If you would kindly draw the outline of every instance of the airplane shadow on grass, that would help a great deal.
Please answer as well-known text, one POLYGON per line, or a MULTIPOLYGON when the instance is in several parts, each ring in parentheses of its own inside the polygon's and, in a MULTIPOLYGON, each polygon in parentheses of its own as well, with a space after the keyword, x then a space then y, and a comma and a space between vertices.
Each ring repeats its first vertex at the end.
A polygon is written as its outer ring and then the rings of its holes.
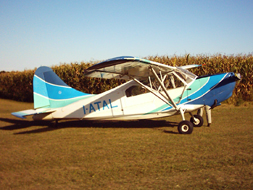
MULTIPOLYGON (((15 133, 13 134, 23 134, 38 133, 56 130, 58 129, 67 128, 86 127, 86 128, 90 127, 105 128, 148 128, 169 127, 174 127, 178 125, 179 124, 175 122, 171 122, 164 120, 148 120, 126 121, 103 121, 85 120, 79 121, 81 120, 63 121, 59 122, 56 127, 55 122, 47 121, 31 121, 15 119, 1 118, 0 117, 0 121, 10 123, 9 125, 2 127, 0 127, 0 130, 11 130, 9 131, 28 128, 34 126, 42 126, 43 128, 36 129, 28 131, 24 131, 15 133)), ((173 131, 164 130, 162 131, 166 133, 177 134, 179 133, 173 131)))

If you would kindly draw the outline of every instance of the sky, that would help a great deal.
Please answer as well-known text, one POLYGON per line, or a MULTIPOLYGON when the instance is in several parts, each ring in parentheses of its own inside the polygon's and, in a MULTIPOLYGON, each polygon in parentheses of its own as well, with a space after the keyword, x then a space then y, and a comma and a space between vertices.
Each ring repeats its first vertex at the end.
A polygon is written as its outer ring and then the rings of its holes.
POLYGON ((138 57, 157 56, 183 56, 187 54, 194 56, 201 54, 211 56, 217 54, 233 55, 253 53, 253 0, 143 0, 29 0, 0 0, 0 71, 22 71, 37 68, 41 66, 53 66, 65 63, 78 62, 100 61, 119 56, 134 56, 138 57))

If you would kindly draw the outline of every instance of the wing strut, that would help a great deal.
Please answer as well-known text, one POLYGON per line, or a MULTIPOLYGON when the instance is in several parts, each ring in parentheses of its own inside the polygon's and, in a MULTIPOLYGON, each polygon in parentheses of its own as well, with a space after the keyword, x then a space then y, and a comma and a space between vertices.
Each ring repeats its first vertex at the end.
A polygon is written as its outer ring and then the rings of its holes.
POLYGON ((153 68, 151 66, 151 70, 154 75, 159 83, 160 83, 160 85, 162 88, 167 97, 172 104, 175 109, 178 110, 179 110, 176 104, 170 96, 165 87, 163 83, 158 76, 153 68))
POLYGON ((157 90, 153 90, 155 89, 149 87, 145 85, 137 79, 135 78, 133 78, 133 80, 144 88, 146 89, 157 97, 163 101, 167 104, 171 106, 174 106, 168 101, 167 101, 166 97, 162 94, 157 92, 157 90))
POLYGON ((151 79, 149 76, 150 87, 146 85, 145 85, 137 79, 136 78, 132 78, 133 80, 144 88, 146 89, 160 99, 170 106, 174 107, 177 110, 179 110, 178 106, 176 104, 167 91, 165 85, 164 87, 164 83, 166 76, 166 74, 163 78, 160 72, 161 78, 159 78, 159 77, 155 71, 151 66, 150 69, 153 74, 160 85, 158 89, 158 90, 153 89, 152 86, 151 79), (160 88, 161 88, 164 93, 162 93, 160 92, 160 88))

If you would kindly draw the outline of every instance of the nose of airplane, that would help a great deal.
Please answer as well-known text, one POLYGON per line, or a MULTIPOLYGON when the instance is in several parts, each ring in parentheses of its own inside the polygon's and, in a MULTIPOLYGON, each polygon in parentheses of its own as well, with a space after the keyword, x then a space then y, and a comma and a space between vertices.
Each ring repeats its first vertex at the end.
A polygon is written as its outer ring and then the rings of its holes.
POLYGON ((232 72, 228 72, 230 73, 225 73, 211 76, 211 80, 215 80, 218 77, 223 77, 211 90, 205 98, 205 100, 204 100, 206 105, 213 105, 214 99, 216 100, 217 104, 219 104, 223 101, 227 99, 232 96, 233 91, 235 87, 236 81, 240 80, 241 77, 240 74, 236 74, 232 72))
POLYGON ((221 95, 220 102, 221 102, 227 99, 231 96, 232 96, 233 91, 235 87, 236 81, 241 80, 241 76, 240 73, 236 73, 236 74, 232 72, 229 73, 228 72, 226 76, 220 84, 222 88, 220 89, 222 89, 220 93, 224 95, 222 97, 221 95))

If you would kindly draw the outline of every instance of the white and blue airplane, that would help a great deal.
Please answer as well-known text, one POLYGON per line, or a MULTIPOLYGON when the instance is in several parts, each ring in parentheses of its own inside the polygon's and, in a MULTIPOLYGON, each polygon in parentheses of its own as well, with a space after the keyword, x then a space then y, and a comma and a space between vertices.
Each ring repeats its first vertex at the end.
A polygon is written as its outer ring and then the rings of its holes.
POLYGON ((34 109, 21 111, 12 113, 12 115, 22 118, 32 115, 34 120, 54 120, 54 121, 71 119, 90 120, 133 120, 148 119, 172 116, 172 115, 179 114, 183 117, 177 128, 180 134, 191 134, 195 125, 199 127, 203 125, 203 119, 199 114, 193 115, 192 112, 200 109, 206 106, 215 107, 231 96, 237 80, 240 80, 240 74, 235 74, 231 72, 213 75, 197 76, 187 70, 201 65, 190 65, 178 67, 170 66, 140 58, 128 56, 123 56, 107 60, 89 67, 85 72, 85 76, 107 79, 115 78, 127 80, 127 82, 115 88, 99 94, 89 94, 73 89, 65 83, 55 74, 51 68, 42 66, 37 69, 34 75, 33 84, 34 109), (185 119, 185 113, 190 113, 191 117, 190 121, 185 119))

